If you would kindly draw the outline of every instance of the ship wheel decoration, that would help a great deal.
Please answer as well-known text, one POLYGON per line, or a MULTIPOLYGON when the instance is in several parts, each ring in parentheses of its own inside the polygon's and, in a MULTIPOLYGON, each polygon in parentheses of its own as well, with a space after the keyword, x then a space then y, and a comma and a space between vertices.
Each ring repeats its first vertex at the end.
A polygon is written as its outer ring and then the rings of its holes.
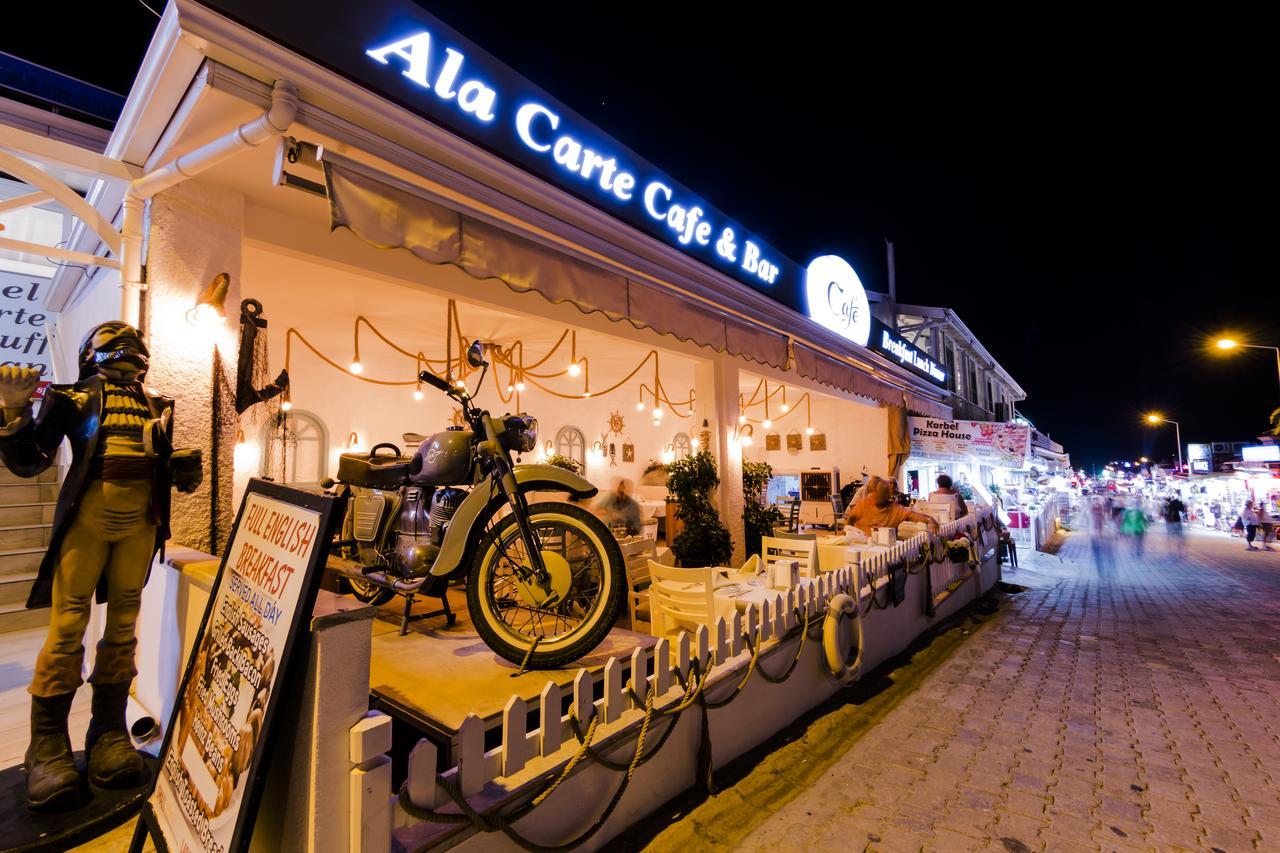
POLYGON ((623 417, 620 412, 614 411, 609 418, 609 432, 621 436, 625 426, 623 417))

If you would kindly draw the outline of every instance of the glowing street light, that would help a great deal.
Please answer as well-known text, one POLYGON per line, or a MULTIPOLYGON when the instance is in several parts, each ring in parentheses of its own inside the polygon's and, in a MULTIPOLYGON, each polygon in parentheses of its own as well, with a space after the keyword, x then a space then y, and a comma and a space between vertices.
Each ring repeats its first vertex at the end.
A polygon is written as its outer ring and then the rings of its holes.
POLYGON ((1215 344, 1218 349, 1226 351, 1234 350, 1240 348, 1272 350, 1276 354, 1277 373, 1279 379, 1280 377, 1280 347, 1242 343, 1235 339, 1227 337, 1222 337, 1217 340, 1215 344))
POLYGON ((1179 422, 1168 419, 1157 413, 1151 413, 1145 416, 1146 422, 1154 427, 1164 423, 1174 424, 1175 428, 1177 447, 1178 472, 1181 473, 1183 468, 1182 448, 1180 434, 1180 426, 1179 422))

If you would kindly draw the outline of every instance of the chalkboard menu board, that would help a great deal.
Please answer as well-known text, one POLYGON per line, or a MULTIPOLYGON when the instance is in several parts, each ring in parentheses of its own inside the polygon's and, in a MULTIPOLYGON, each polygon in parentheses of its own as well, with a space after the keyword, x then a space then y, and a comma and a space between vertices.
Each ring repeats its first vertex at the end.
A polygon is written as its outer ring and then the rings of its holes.
POLYGON ((273 738, 273 712, 279 704, 295 643, 304 641, 335 525, 341 520, 342 499, 251 479, 226 548, 166 735, 154 790, 145 807, 133 848, 140 849, 144 832, 148 831, 161 851, 234 851, 247 849, 273 738))

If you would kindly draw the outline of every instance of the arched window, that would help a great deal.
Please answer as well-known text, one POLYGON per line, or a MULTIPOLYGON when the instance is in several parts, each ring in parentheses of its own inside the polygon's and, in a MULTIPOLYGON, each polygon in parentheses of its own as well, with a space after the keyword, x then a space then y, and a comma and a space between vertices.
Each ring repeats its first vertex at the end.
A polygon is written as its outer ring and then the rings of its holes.
POLYGON ((269 422, 264 428, 263 446, 266 450, 261 467, 262 475, 283 483, 296 486, 316 486, 329 475, 327 431, 319 417, 309 412, 295 409, 280 415, 280 422, 269 422))
POLYGON ((585 471, 585 454, 586 450, 584 433, 575 426, 567 426, 560 429, 556 435, 555 444, 556 453, 573 459, 583 466, 585 471))
POLYGON ((692 454, 691 440, 688 434, 684 432, 679 432, 675 434, 672 443, 672 449, 676 459, 685 458, 692 454))

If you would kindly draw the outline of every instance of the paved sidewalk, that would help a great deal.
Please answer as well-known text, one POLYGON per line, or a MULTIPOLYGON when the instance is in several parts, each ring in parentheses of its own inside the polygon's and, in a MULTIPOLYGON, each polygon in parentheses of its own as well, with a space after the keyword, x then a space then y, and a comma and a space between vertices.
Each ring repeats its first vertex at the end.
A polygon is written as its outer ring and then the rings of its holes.
MULTIPOLYGON (((874 702, 832 712, 833 723, 813 722, 804 740, 843 741, 829 760, 803 742, 792 743, 652 841, 655 849, 740 846, 751 850, 873 849, 878 850, 1280 850, 1280 553, 1245 554, 1240 542, 1209 533, 1191 535, 1187 557, 1175 558, 1158 525, 1141 560, 1122 542, 1109 565, 1095 567, 1087 534, 1073 533, 1057 556, 1036 555, 1005 579, 1037 586, 1007 599, 999 614, 957 646, 877 720, 863 719, 874 702), (798 783, 769 802, 752 796, 764 773, 785 778, 788 750, 823 765, 821 774, 792 774, 798 783)), ((915 661, 891 678, 909 681, 915 661)))

